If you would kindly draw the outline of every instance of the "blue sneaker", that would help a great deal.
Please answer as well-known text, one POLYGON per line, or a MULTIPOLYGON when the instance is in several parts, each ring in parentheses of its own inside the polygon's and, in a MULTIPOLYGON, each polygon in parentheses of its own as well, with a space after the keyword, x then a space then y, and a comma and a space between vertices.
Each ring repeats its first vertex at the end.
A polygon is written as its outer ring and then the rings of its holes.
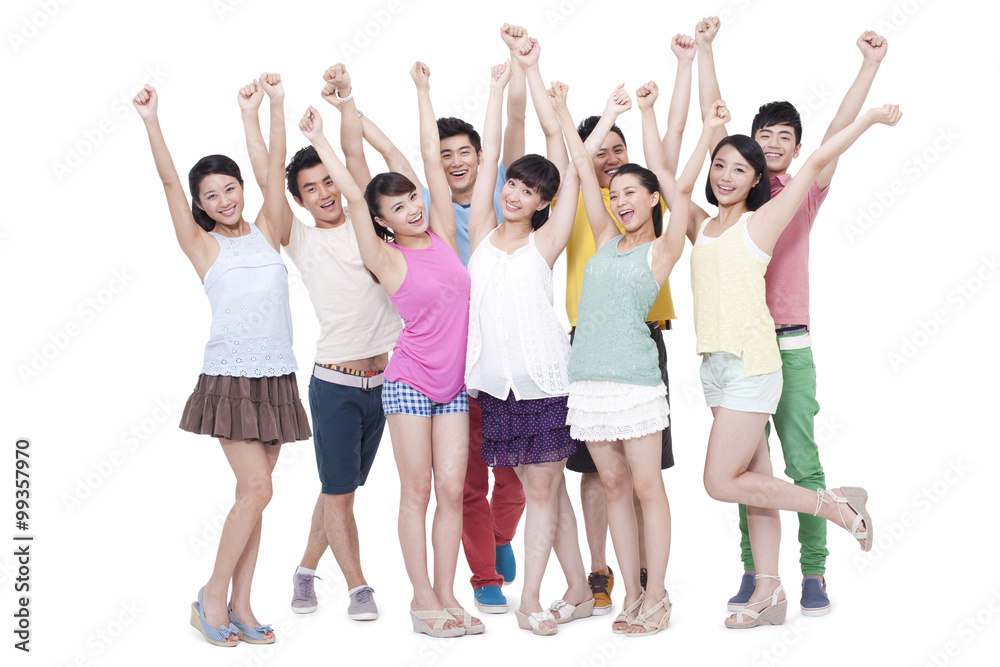
POLYGON ((508 585, 514 581, 516 574, 516 563, 515 558, 511 544, 507 544, 496 547, 495 556, 495 568, 497 573, 503 577, 503 585, 508 585))
POLYGON ((803 615, 812 617, 823 616, 830 613, 831 605, 829 598, 826 592, 825 577, 811 575, 804 577, 802 584, 802 594, 800 604, 801 610, 803 615))
POLYGON ((735 612, 745 607, 755 590, 756 584, 755 575, 752 573, 744 573, 738 593, 729 599, 727 609, 731 612, 735 612))
POLYGON ((508 605, 507 600, 501 591, 500 587, 491 585, 478 588, 474 590, 475 604, 479 611, 483 613, 498 614, 502 614, 508 612, 508 605))

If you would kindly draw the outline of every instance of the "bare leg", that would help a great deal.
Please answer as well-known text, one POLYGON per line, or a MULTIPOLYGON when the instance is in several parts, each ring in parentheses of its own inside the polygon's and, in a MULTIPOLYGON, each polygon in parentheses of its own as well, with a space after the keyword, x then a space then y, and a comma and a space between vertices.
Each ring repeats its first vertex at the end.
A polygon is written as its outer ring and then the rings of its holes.
MULTIPOLYGON (((525 551, 523 584, 519 611, 526 614, 543 611, 540 601, 540 586, 558 528, 559 510, 559 482, 562 477, 563 462, 525 465, 516 468, 526 499, 524 538, 525 551)), ((539 626, 544 629, 553 629, 557 625, 552 621, 545 621, 539 626)))
POLYGON ((593 594, 588 583, 579 546, 576 516, 568 495, 564 475, 560 473, 558 492, 558 520, 554 546, 555 552, 567 581, 567 591, 562 598, 569 604, 578 605, 593 598, 593 594))
POLYGON ((272 495, 271 474, 281 446, 270 446, 257 441, 235 441, 220 439, 223 451, 236 477, 236 502, 227 517, 223 528, 213 572, 204 589, 204 613, 210 625, 215 628, 229 625, 227 598, 230 581, 234 579, 237 568, 240 565, 240 576, 234 582, 234 601, 242 594, 243 613, 249 618, 240 618, 245 623, 256 623, 249 609, 249 591, 259 543, 261 515, 272 495), (253 554, 240 564, 249 545, 253 554))
MULTIPOLYGON (((444 606, 435 593, 428 574, 425 525, 426 513, 431 491, 431 419, 411 415, 391 414, 386 416, 392 442, 394 455, 400 478, 400 504, 398 520, 398 531, 405 568, 414 590, 410 610, 445 610, 444 606)), ((447 621, 442 629, 454 629, 461 626, 457 621, 447 621)), ((433 627, 433 622, 427 622, 428 627, 433 627)))
POLYGON ((324 496, 325 534, 335 558, 344 575, 349 590, 367 584, 363 574, 360 562, 360 550, 357 526, 353 512, 355 492, 345 494, 328 494, 324 496))
MULTIPOLYGON (((632 478, 627 461, 624 448, 620 441, 614 442, 588 442, 588 447, 598 469, 607 499, 607 512, 611 535, 616 555, 626 587, 626 595, 623 608, 627 608, 637 601, 640 594, 638 556, 638 543, 636 519, 632 501, 632 478)), ((615 623, 612 628, 625 630, 626 626, 615 623)))
POLYGON ((591 572, 607 569, 606 556, 606 545, 608 530, 608 519, 605 492, 598 473, 582 473, 580 484, 581 501, 586 533, 591 559, 591 572))
POLYGON ((646 554, 645 533, 645 524, 643 514, 642 505, 640 500, 638 494, 633 491, 633 505, 637 521, 639 552, 639 563, 640 569, 648 568, 648 563, 646 554))
POLYGON ((316 570, 321 558, 325 552, 328 544, 324 513, 325 507, 324 494, 320 493, 318 497, 311 520, 310 530, 305 551, 299 566, 312 570, 316 570))

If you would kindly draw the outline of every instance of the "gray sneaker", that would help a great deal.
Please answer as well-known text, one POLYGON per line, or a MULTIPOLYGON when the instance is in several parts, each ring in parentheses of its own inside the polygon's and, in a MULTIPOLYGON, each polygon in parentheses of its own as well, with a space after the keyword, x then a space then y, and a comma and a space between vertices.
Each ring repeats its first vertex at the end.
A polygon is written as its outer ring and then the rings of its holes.
POLYGON ((314 587, 314 579, 320 579, 317 576, 301 574, 296 571, 293 575, 293 598, 291 604, 291 608, 293 612, 302 614, 315 612, 318 606, 318 602, 314 587))
POLYGON ((378 616, 378 611, 377 606, 373 598, 373 589, 367 585, 361 587, 349 596, 351 601, 348 610, 350 619, 359 621, 376 620, 378 616))

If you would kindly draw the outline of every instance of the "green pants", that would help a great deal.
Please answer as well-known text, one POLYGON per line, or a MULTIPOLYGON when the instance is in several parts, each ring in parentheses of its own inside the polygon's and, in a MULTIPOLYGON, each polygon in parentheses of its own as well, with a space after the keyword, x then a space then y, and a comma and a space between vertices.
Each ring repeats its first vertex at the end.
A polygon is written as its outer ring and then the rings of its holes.
MULTIPOLYGON (((811 348, 781 351, 783 384, 782 394, 776 411, 772 418, 782 449, 786 474, 796 485, 809 489, 826 488, 825 477, 814 436, 814 419, 820 408, 816 398, 816 372, 811 348)), ((821 575, 825 574, 827 521, 820 517, 799 513, 800 562, 803 575, 821 575)), ((748 531, 746 507, 739 505, 742 560, 746 571, 755 571, 748 531)), ((770 436, 770 421, 766 426, 766 436, 770 436)))

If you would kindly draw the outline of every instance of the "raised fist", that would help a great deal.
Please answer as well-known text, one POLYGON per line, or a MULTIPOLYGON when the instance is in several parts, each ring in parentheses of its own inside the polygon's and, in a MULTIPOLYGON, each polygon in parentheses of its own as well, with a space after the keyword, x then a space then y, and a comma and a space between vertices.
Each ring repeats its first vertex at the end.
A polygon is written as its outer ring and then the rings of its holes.
POLYGON ((351 79, 343 63, 336 63, 325 71, 323 77, 325 81, 333 85, 334 89, 339 92, 339 96, 343 98, 347 97, 351 91, 351 79))
POLYGON ((693 61, 695 54, 695 39, 678 33, 671 40, 671 50, 675 55, 679 61, 693 61))
POLYGON ((513 52, 528 35, 527 30, 523 27, 504 23, 500 30, 501 38, 510 50, 513 52))
POLYGON ((865 58, 877 62, 881 62, 887 51, 887 39, 870 30, 863 33, 857 41, 857 45, 865 58))
POLYGON ((869 113, 875 122, 892 126, 896 125, 903 115, 897 104, 886 104, 879 108, 870 109, 869 113))
POLYGON ((429 78, 430 74, 429 67, 423 62, 417 61, 410 70, 410 74, 417 87, 418 90, 429 90, 429 78))
POLYGON ((695 25, 695 43, 699 45, 705 45, 709 44, 713 41, 719 30, 721 25, 719 18, 714 16, 704 18, 695 25))
POLYGON ((141 118, 145 120, 155 117, 157 113, 157 109, 158 97, 155 88, 146 83, 133 99, 133 104, 141 118))
POLYGON ((322 135, 322 120, 319 114, 314 107, 309 106, 299 123, 299 127, 303 134, 311 141, 322 135))
POLYGON ((566 108, 566 103, 568 92, 568 85, 562 82, 554 81, 548 90, 549 97, 554 109, 558 111, 566 108))
POLYGON ((706 116, 705 123, 708 127, 715 129, 723 126, 731 120, 731 115, 723 100, 718 100, 714 102, 710 111, 706 116))
POLYGON ((249 84, 241 88, 238 93, 238 103, 241 110, 255 110, 259 108, 264 95, 263 89, 256 79, 249 84))
POLYGON ((498 89, 503 90, 511 78, 512 70, 509 58, 502 63, 491 67, 491 76, 490 80, 492 89, 498 89))
POLYGON ((652 108, 658 96, 658 86, 654 81, 650 81, 637 88, 636 93, 637 103, 640 109, 652 108))
POLYGON ((342 104, 339 102, 339 98, 336 86, 331 82, 327 82, 321 90, 321 97, 327 102, 340 111, 342 104))
POLYGON ((526 37, 521 43, 515 56, 520 63, 526 68, 530 67, 537 64, 540 54, 540 46, 537 39, 533 37, 526 37))
POLYGON ((259 82, 264 91, 272 101, 278 101, 283 100, 284 92, 281 82, 280 74, 274 73, 262 73, 259 78, 259 82))
POLYGON ((632 103, 630 98, 624 88, 624 82, 614 89, 607 102, 605 111, 612 113, 616 116, 631 109, 632 103))

